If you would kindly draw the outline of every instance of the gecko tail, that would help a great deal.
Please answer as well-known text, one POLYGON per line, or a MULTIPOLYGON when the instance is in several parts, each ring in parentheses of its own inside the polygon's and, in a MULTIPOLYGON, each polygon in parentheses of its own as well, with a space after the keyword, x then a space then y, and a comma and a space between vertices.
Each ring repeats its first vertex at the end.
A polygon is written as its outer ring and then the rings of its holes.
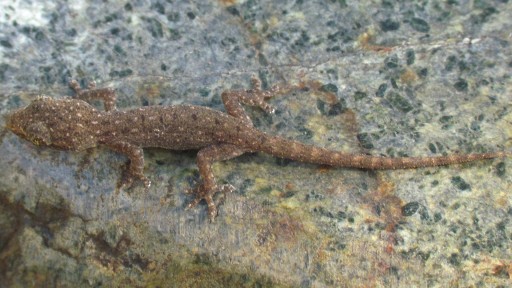
POLYGON ((320 164, 338 167, 343 167, 373 170, 410 169, 426 167, 432 167, 466 163, 488 159, 499 158, 512 157, 512 151, 504 151, 483 153, 465 154, 456 154, 444 156, 412 157, 388 157, 374 156, 362 154, 352 154, 341 152, 304 144, 299 142, 278 137, 274 137, 266 135, 259 135, 261 140, 258 149, 266 153, 279 157, 306 163, 320 164))

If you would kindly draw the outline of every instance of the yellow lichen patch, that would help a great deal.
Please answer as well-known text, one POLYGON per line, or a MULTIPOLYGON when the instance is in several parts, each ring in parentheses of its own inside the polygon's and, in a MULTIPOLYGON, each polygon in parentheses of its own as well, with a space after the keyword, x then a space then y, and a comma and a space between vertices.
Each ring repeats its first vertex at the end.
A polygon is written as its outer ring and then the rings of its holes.
POLYGON ((419 78, 415 71, 414 71, 410 69, 406 69, 400 76, 400 78, 401 82, 407 85, 411 85, 419 79, 419 78))
POLYGON ((282 193, 280 190, 272 189, 271 190, 269 194, 273 197, 281 197, 282 193))
POLYGON ((300 11, 295 11, 291 13, 288 13, 290 18, 291 19, 302 20, 306 19, 305 16, 305 15, 302 11, 298 10, 300 11))
POLYGON ((149 99, 154 99, 159 96, 162 90, 161 84, 159 83, 149 83, 144 85, 138 86, 138 89, 136 93, 139 97, 147 97, 149 101, 149 99))
POLYGON ((307 128, 313 130, 311 131, 315 131, 314 138, 315 136, 314 140, 318 141, 319 139, 315 138, 317 137, 325 134, 328 132, 328 128, 326 126, 326 121, 327 121, 326 117, 325 117, 321 115, 317 115, 310 118, 307 124, 307 128))
POLYGON ((274 16, 271 16, 268 22, 269 26, 272 28, 276 27, 280 22, 278 17, 274 16))
POLYGON ((375 36, 375 31, 372 27, 365 32, 359 35, 357 41, 357 46, 358 46, 365 50, 369 50, 379 52, 389 52, 394 48, 385 46, 375 45, 373 44, 375 36))
POLYGON ((364 49, 367 49, 370 45, 371 47, 370 41, 371 43, 374 39, 374 33, 375 33, 373 29, 369 29, 358 36, 357 40, 357 44, 364 49))
POLYGON ((505 209, 510 206, 511 203, 510 202, 508 193, 504 192, 505 191, 501 191, 497 194, 495 202, 497 207, 503 208, 505 209))
POLYGON ((512 113, 508 113, 502 120, 497 123, 496 122, 498 131, 503 131, 505 135, 506 139, 510 139, 508 141, 509 147, 511 143, 509 142, 512 142, 512 125, 509 124, 512 123, 512 113))
POLYGON ((292 197, 293 198, 288 198, 283 201, 279 203, 279 207, 292 210, 299 208, 303 206, 303 204, 296 199, 292 197))
POLYGON ((254 178, 254 188, 257 189, 261 189, 268 186, 269 184, 268 179, 262 178, 254 178))

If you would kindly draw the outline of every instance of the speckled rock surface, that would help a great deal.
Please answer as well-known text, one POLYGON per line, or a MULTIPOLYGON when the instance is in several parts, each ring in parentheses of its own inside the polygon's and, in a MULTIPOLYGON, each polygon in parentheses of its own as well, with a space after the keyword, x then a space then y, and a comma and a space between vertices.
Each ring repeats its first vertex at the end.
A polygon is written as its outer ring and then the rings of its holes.
MULTIPOLYGON (((93 286, 200 287, 471 287, 506 287, 512 282, 512 189, 511 158, 442 168, 373 172, 306 165, 255 153, 214 165, 214 172, 220 182, 233 184, 238 190, 222 199, 216 223, 209 225, 204 204, 192 210, 184 210, 191 197, 184 192, 197 180, 194 152, 177 153, 147 148, 145 173, 154 182, 148 194, 141 186, 120 191, 115 188, 126 159, 105 149, 76 153, 37 148, 4 130, 0 130, 0 285, 7 287, 93 286)), ((270 100, 278 111, 272 115, 248 108, 256 126, 264 131, 336 150, 392 156, 412 156, 491 151, 512 149, 512 94, 511 3, 507 1, 409 1, 294 1, 71 1, 32 2, 27 0, 0 5, 0 114, 25 105, 41 93, 57 98, 72 94, 66 83, 71 79, 98 81, 98 86, 118 89, 118 108, 189 103, 223 109, 219 94, 228 89, 249 88, 252 75, 261 79, 265 87, 281 82, 296 83, 302 79, 317 81, 323 93, 301 91, 270 100)))

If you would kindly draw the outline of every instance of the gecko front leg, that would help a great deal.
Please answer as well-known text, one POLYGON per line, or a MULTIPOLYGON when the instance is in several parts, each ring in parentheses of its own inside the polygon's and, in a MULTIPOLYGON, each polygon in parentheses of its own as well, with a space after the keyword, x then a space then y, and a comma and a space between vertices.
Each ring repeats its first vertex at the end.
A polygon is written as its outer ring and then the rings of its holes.
POLYGON ((213 222, 217 214, 217 209, 213 197, 218 192, 231 192, 234 188, 230 185, 217 185, 211 167, 214 162, 226 160, 239 156, 248 151, 246 151, 232 144, 220 144, 208 146, 202 149, 198 152, 196 160, 200 175, 201 181, 191 192, 197 197, 186 207, 189 208, 194 208, 200 201, 204 199, 208 206, 208 216, 211 222, 213 222))
POLYGON ((75 80, 71 80, 69 83, 70 88, 75 91, 77 98, 88 102, 95 99, 102 100, 104 104, 105 111, 112 111, 116 109, 116 91, 112 88, 96 88, 96 83, 93 81, 89 82, 87 89, 82 89, 79 83, 75 80))
POLYGON ((144 160, 143 149, 135 145, 131 144, 127 142, 111 142, 106 144, 106 146, 116 152, 126 155, 129 159, 129 163, 124 175, 121 181, 121 187, 129 187, 133 184, 134 180, 141 180, 143 183, 146 191, 150 188, 151 182, 148 178, 144 176, 143 172, 144 166, 144 160))

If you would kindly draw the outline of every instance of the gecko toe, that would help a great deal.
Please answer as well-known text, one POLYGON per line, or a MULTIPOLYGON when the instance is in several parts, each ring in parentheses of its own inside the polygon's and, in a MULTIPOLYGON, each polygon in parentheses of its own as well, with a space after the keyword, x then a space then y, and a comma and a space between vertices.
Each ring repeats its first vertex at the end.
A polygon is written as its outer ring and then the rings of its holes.
POLYGON ((204 197, 208 207, 208 217, 211 223, 213 223, 218 213, 216 205, 213 199, 212 195, 206 195, 208 196, 204 197))
POLYGON ((275 112, 275 108, 271 105, 265 102, 263 102, 260 107, 267 113, 270 114, 274 114, 275 112))
POLYGON ((133 178, 123 177, 118 183, 118 185, 117 185, 120 190, 122 190, 130 188, 133 184, 133 178))
POLYGON ((124 175, 121 179, 120 184, 119 182, 118 187, 121 189, 128 189, 132 188, 135 183, 139 180, 141 181, 144 187, 145 192, 148 192, 151 185, 151 181, 146 177, 142 176, 135 176, 131 175, 127 174, 129 175, 124 175))
POLYGON ((218 188, 219 192, 222 192, 223 194, 227 193, 231 193, 235 191, 235 187, 233 185, 227 184, 223 184, 225 185, 220 185, 218 188))
POLYGON ((151 185, 151 181, 146 177, 142 177, 141 180, 142 181, 146 191, 148 191, 151 185))
POLYGON ((219 192, 223 194, 234 192, 235 188, 233 186, 228 184, 224 185, 215 185, 210 188, 206 187, 203 183, 194 188, 187 191, 188 194, 194 194, 195 198, 187 205, 186 209, 190 209, 196 207, 203 199, 206 203, 208 208, 208 217, 210 222, 214 222, 218 212, 217 206, 213 198, 214 198, 215 194, 219 192))
POLYGON ((89 82, 87 88, 91 90, 96 88, 96 81, 93 80, 89 82))

